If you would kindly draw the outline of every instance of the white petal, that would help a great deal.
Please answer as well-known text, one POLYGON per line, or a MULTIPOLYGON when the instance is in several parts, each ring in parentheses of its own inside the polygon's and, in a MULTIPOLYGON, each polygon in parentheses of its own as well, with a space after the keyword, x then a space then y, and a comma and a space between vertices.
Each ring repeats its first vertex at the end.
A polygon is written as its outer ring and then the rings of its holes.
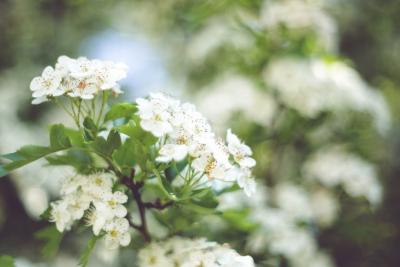
POLYGON ((120 245, 125 247, 129 245, 131 241, 131 237, 129 233, 130 232, 124 232, 126 233, 122 233, 120 239, 120 245))

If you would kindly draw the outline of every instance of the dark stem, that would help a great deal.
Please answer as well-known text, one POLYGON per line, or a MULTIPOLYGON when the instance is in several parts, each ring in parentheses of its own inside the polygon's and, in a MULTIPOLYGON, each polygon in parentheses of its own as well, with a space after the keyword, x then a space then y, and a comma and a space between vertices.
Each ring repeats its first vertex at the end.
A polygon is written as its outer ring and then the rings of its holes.
POLYGON ((135 171, 133 168, 130 177, 124 176, 122 179, 123 184, 127 186, 130 189, 135 200, 139 211, 141 223, 138 225, 134 224, 130 219, 130 217, 128 220, 130 224, 130 226, 138 230, 141 234, 143 238, 146 242, 150 242, 152 240, 148 231, 146 218, 145 211, 146 207, 141 198, 140 189, 143 187, 144 183, 142 182, 136 182, 134 181, 135 171))
POLYGON ((154 202, 147 202, 143 203, 146 208, 153 209, 162 210, 168 207, 173 205, 173 201, 169 201, 165 203, 162 203, 160 199, 156 199, 156 201, 154 202))

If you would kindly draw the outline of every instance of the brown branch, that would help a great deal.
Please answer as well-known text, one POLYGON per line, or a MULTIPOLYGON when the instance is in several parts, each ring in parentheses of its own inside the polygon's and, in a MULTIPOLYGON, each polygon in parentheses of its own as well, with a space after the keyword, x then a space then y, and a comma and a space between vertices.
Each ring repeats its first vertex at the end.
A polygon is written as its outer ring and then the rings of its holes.
POLYGON ((126 176, 122 176, 122 183, 128 187, 131 191, 134 198, 136 202, 139 212, 141 222, 140 226, 135 224, 129 219, 128 220, 131 226, 139 231, 146 242, 150 242, 151 240, 150 234, 149 234, 147 226, 145 211, 146 208, 141 198, 140 189, 143 187, 144 183, 142 182, 135 182, 134 179, 135 173, 135 169, 132 169, 130 177, 126 176))

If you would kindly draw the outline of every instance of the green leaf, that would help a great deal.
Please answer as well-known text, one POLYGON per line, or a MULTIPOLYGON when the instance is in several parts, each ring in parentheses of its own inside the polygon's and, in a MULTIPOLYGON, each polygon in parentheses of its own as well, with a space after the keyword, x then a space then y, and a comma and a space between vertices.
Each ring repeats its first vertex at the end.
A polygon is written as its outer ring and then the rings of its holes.
POLYGON ((92 142, 91 145, 91 146, 94 150, 102 155, 109 155, 110 151, 110 149, 108 146, 107 142, 103 137, 97 136, 94 140, 93 144, 92 142))
POLYGON ((93 160, 90 154, 87 152, 83 150, 79 149, 72 149, 70 150, 69 150, 65 153, 61 155, 55 155, 47 157, 46 158, 46 159, 50 165, 69 166, 73 166, 78 172, 83 173, 89 168, 87 167, 93 166, 93 160))
POLYGON ((86 117, 83 122, 85 136, 86 140, 93 140, 96 138, 98 131, 97 127, 93 120, 91 118, 87 117, 86 117))
POLYGON ((41 251, 42 255, 46 258, 49 258, 54 257, 58 250, 63 237, 63 234, 58 231, 55 226, 51 225, 35 233, 35 237, 40 240, 44 242, 44 245, 41 251))
POLYGON ((231 209, 233 210, 226 210, 220 214, 222 218, 226 221, 234 228, 239 230, 248 232, 256 228, 257 226, 258 225, 253 222, 251 222, 248 218, 249 213, 250 211, 249 209, 239 210, 231 209))
POLYGON ((182 202, 186 205, 191 209, 197 212, 202 213, 207 213, 207 214, 211 213, 215 213, 215 209, 218 205, 218 202, 214 194, 211 190, 204 190, 206 191, 197 192, 197 194, 188 202, 182 202))
POLYGON ((113 151, 121 146, 121 138, 119 132, 113 129, 114 130, 111 130, 109 134, 107 139, 107 143, 112 152, 113 151))
POLYGON ((136 115, 133 119, 129 120, 126 124, 122 125, 117 128, 119 132, 123 133, 136 140, 145 146, 149 146, 153 145, 157 142, 158 138, 154 136, 150 133, 146 131, 144 131, 140 126, 139 119, 136 115))
POLYGON ((121 167, 131 167, 135 165, 135 145, 133 140, 132 139, 128 139, 116 150, 115 150, 112 156, 113 160, 121 167))
POLYGON ((61 124, 55 124, 50 127, 50 147, 54 149, 59 149, 61 148, 70 147, 71 145, 69 138, 65 133, 65 127, 61 124))
POLYGON ((86 247, 82 253, 80 257, 79 264, 79 266, 86 267, 89 261, 89 260, 91 253, 93 250, 97 241, 100 237, 101 236, 92 236, 91 240, 90 238, 86 247))
POLYGON ((129 119, 137 110, 136 104, 130 103, 119 103, 114 105, 110 108, 110 110, 106 113, 105 117, 105 121, 115 120, 117 119, 124 118, 129 119))
POLYGON ((3 267, 15 267, 14 260, 11 256, 3 255, 1 256, 0 257, 0 266, 3 267))
POLYGON ((28 164, 32 162, 55 152, 67 149, 69 147, 52 148, 41 146, 28 145, 21 148, 16 152, 14 156, 15 160, 9 163, 2 165, 0 171, 0 177, 2 177, 8 173, 6 172, 9 172, 16 169, 28 164))

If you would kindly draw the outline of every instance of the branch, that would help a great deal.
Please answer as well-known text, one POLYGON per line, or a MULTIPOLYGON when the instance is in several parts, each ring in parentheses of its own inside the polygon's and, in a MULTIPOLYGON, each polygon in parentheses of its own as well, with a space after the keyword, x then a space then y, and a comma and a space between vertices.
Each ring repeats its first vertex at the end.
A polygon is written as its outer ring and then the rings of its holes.
POLYGON ((144 182, 135 182, 133 178, 134 178, 135 174, 135 169, 132 169, 130 176, 131 177, 123 176, 122 179, 122 183, 128 187, 130 189, 135 200, 139 211, 141 223, 140 225, 137 225, 132 222, 131 222, 129 218, 128 220, 131 226, 139 231, 146 242, 150 242, 151 238, 147 228, 147 225, 145 211, 146 208, 141 198, 140 189, 144 186, 144 182))
POLYGON ((165 203, 162 203, 160 199, 156 199, 156 201, 154 202, 147 202, 143 203, 146 208, 153 209, 162 210, 168 207, 173 205, 174 202, 173 201, 169 201, 165 203))

